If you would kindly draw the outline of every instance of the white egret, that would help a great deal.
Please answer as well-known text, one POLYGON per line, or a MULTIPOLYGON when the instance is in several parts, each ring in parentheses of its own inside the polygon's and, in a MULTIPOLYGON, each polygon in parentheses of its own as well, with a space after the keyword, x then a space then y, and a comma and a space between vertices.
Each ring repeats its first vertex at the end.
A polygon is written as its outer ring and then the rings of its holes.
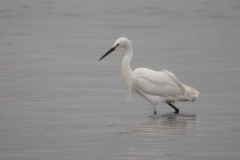
POLYGON ((159 71, 155 71, 150 69, 144 68, 138 68, 132 71, 130 67, 131 58, 132 60, 133 51, 132 47, 130 43, 131 41, 124 37, 117 39, 112 48, 99 59, 99 61, 115 50, 119 48, 125 48, 125 54, 122 61, 122 75, 129 99, 131 99, 131 96, 136 92, 150 102, 153 109, 155 115, 157 114, 156 107, 159 102, 163 102, 166 103, 174 109, 176 114, 179 113, 179 109, 172 104, 172 103, 180 101, 185 102, 189 101, 194 102, 196 97, 199 97, 199 92, 195 89, 189 86, 182 84, 172 72, 165 70, 159 71))

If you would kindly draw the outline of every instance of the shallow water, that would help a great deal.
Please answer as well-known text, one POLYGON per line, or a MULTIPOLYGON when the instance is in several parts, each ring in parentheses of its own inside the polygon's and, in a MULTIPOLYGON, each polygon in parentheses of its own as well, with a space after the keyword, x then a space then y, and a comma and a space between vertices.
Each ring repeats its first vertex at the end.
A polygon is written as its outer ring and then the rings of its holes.
POLYGON ((240 110, 239 104, 240 88, 239 82, 240 76, 240 44, 240 1, 236 0, 202 0, 192 1, 188 0, 123 2, 106 0, 99 3, 95 1, 67 1, 14 0, 0 2, 0 20, 1 24, 0 33, 1 37, 0 42, 1 47, 0 68, 1 72, 0 83, 0 160, 53 159, 124 159, 128 160, 145 159, 189 159, 235 160, 240 158, 240 120, 239 116, 240 110), (180 110, 180 114, 176 116, 168 105, 162 104, 157 107, 158 115, 152 117, 152 109, 147 101, 137 96, 131 101, 127 100, 121 76, 121 61, 124 51, 120 50, 99 62, 98 59, 112 46, 116 39, 125 36, 133 41, 134 55, 131 68, 145 67, 157 70, 167 69, 171 71, 184 83, 194 87, 200 92, 200 96, 195 103, 177 103, 176 105, 180 110))

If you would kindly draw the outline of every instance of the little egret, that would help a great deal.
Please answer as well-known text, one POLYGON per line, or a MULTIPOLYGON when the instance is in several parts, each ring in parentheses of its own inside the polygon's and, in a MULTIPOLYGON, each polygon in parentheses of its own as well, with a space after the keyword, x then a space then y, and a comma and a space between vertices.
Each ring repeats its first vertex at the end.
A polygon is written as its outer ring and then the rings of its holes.
POLYGON ((125 48, 125 54, 122 61, 122 75, 123 79, 127 92, 128 98, 131 99, 131 96, 136 92, 150 102, 151 106, 153 107, 154 115, 157 115, 156 107, 159 102, 163 102, 166 103, 174 109, 176 114, 179 113, 179 109, 172 104, 172 103, 180 101, 185 102, 189 101, 194 102, 196 97, 199 97, 199 92, 194 88, 181 83, 173 73, 167 70, 157 71, 145 68, 138 68, 132 71, 130 67, 131 58, 132 60, 133 51, 132 47, 130 43, 131 41, 125 37, 117 39, 112 48, 102 56, 99 60, 101 60, 109 54, 119 48, 125 48))

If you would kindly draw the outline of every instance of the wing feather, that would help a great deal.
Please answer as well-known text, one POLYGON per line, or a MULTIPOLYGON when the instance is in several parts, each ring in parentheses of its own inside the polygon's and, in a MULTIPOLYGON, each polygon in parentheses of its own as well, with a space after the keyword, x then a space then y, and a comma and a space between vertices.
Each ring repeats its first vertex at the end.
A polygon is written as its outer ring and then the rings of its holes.
POLYGON ((165 97, 171 96, 175 96, 183 94, 182 88, 179 86, 178 81, 175 75, 168 71, 168 73, 165 72, 167 71, 161 71, 159 72, 144 68, 140 68, 133 71, 134 75, 134 81, 135 87, 143 92, 147 93, 147 94, 160 96, 165 97))

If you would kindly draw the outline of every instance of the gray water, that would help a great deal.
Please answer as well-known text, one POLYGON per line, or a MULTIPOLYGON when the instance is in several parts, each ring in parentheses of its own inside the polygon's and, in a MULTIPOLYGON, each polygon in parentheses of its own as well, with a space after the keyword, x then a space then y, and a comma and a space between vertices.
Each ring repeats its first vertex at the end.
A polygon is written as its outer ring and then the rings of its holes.
POLYGON ((186 160, 200 160, 204 159, 219 160, 233 160, 240 159, 240 108, 239 104, 240 88, 239 82, 240 76, 240 0, 207 0, 131 1, 115 1, 111 0, 97 1, 82 1, 74 0, 70 1, 36 0, 5 0, 0 2, 0 74, 0 160, 14 160, 39 159, 44 160, 89 159, 120 160, 171 160, 175 159, 186 160), (97 60, 112 46, 116 39, 125 36, 133 41, 134 57, 131 65, 132 69, 143 67, 159 70, 166 69, 172 71, 183 83, 194 87, 200 92, 200 96, 195 103, 177 103, 176 106, 181 110, 179 115, 172 114, 173 109, 164 103, 157 106, 158 116, 150 116, 154 113, 149 103, 137 95, 132 101, 128 101, 121 76, 121 60, 123 56, 124 50, 119 50, 100 61, 97 60))

